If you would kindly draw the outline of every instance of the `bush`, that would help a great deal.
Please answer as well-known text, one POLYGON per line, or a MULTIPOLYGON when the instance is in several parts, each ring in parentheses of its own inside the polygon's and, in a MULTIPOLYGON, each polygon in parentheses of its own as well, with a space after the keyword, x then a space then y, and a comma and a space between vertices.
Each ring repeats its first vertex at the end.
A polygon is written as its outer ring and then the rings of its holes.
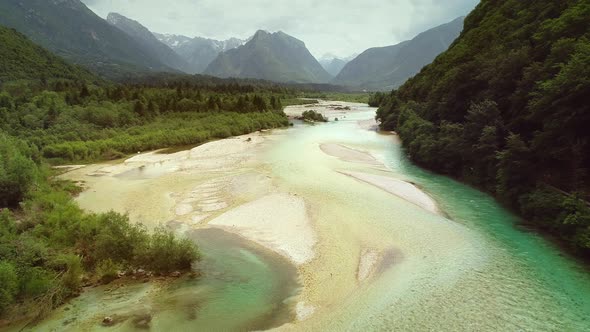
POLYGON ((328 120, 322 114, 317 112, 313 110, 309 110, 302 113, 301 119, 305 121, 316 122, 327 122, 328 120))
POLYGON ((72 254, 63 254, 57 258, 56 263, 56 267, 62 271, 61 283, 63 287, 64 292, 67 296, 72 295, 78 293, 81 286, 81 279, 83 272, 82 264, 80 256, 72 254))
POLYGON ((96 270, 96 274, 98 278, 101 283, 106 284, 110 283, 118 277, 119 265, 114 263, 111 259, 101 260, 97 265, 96 270))
POLYGON ((0 133, 0 207, 14 206, 21 201, 36 180, 39 172, 36 165, 27 153, 19 147, 25 144, 0 133))
POLYGON ((54 274, 40 267, 35 267, 24 270, 22 274, 24 279, 20 281, 22 285, 21 288, 22 295, 26 297, 34 298, 44 294, 53 287, 55 286, 53 280, 54 274))
POLYGON ((143 249, 138 253, 138 257, 143 266, 157 273, 168 273, 177 270, 183 270, 190 269, 192 263, 201 257, 194 243, 188 239, 177 239, 172 232, 162 227, 158 227, 153 232, 149 241, 149 246, 143 249))
POLYGON ((18 290, 18 279, 14 265, 12 263, 5 261, 0 261, 0 313, 4 312, 12 303, 16 294, 18 290))

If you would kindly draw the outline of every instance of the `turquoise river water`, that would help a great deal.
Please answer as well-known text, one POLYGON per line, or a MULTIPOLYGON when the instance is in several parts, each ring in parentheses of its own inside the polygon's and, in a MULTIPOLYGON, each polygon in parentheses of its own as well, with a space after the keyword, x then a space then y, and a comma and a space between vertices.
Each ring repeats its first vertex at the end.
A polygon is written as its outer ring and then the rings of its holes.
POLYGON ((355 104, 355 110, 339 121, 313 126, 298 124, 291 129, 276 131, 259 157, 263 163, 262 169, 280 190, 304 197, 318 240, 315 260, 303 267, 303 278, 298 277, 298 269, 283 258, 255 244, 220 230, 195 230, 188 234, 200 244, 206 255, 199 267, 203 275, 200 279, 179 281, 162 289, 154 290, 149 283, 107 290, 109 286, 88 291, 32 330, 74 331, 83 330, 139 330, 132 319, 110 328, 100 326, 100 318, 110 314, 140 318, 147 309, 152 318, 151 329, 155 331, 243 331, 281 327, 288 330, 347 331, 590 331, 590 273, 586 267, 540 236, 517 227, 519 220, 487 195, 448 178, 427 172, 411 164, 393 135, 379 133, 359 124, 373 118, 375 109, 355 104), (380 189, 340 174, 342 170, 387 175, 413 182, 434 198, 445 216, 432 214, 380 189), (343 161, 323 153, 318 146, 328 143, 341 145, 369 153, 388 168, 386 172, 375 167, 343 161), (366 281, 358 282, 356 273, 363 248, 391 254, 390 264, 385 264, 366 281), (317 309, 306 320, 296 321, 294 307, 299 295, 317 309))

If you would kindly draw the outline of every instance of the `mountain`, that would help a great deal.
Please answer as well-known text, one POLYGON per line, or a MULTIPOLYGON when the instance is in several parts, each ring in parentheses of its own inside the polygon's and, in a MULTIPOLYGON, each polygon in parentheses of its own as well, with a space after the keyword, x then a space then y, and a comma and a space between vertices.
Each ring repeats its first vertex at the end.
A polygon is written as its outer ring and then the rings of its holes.
POLYGON ((185 72, 190 72, 190 65, 179 55, 168 46, 160 41, 145 27, 136 21, 117 13, 109 13, 107 17, 107 22, 126 33, 130 36, 145 49, 150 50, 152 54, 155 54, 160 62, 169 67, 185 72))
POLYGON ((160 34, 155 33, 156 38, 167 45, 183 58, 190 66, 190 73, 195 74, 203 72, 206 68, 220 53, 243 45, 246 41, 235 38, 233 38, 223 41, 198 37, 192 38, 180 35, 160 34))
POLYGON ((330 80, 330 76, 310 53, 303 42, 282 32, 271 33, 260 30, 245 44, 239 47, 219 54, 217 58, 208 66, 204 73, 210 75, 221 77, 256 78, 280 82, 307 83, 324 83, 330 80))
POLYGON ((13 28, 27 36, 35 43, 74 63, 82 65, 94 71, 109 77, 124 76, 143 71, 173 71, 169 67, 161 63, 156 55, 143 47, 131 37, 99 17, 78 0, 1 0, 0 5, 0 24, 13 28))
POLYGON ((77 80, 96 80, 96 77, 84 69, 70 64, 41 47, 34 44, 25 36, 13 29, 0 26, 0 68, 0 83, 10 81, 19 80, 42 79, 59 78, 77 80))
POLYGON ((331 54, 326 54, 317 60, 322 66, 329 74, 333 76, 337 76, 347 63, 354 59, 357 55, 346 58, 342 58, 335 56, 331 54))
POLYGON ((432 63, 394 92, 385 96, 377 115, 383 129, 398 131, 411 159, 429 169, 461 179, 493 194, 507 206, 520 214, 527 223, 560 238, 576 252, 590 256, 590 145, 590 2, 542 0, 530 1, 504 0, 483 0, 465 20, 465 27, 459 38, 432 63))
POLYGON ((415 75, 426 65, 430 63, 442 52, 448 49, 449 45, 458 37, 463 27, 464 17, 460 17, 451 22, 429 30, 420 34, 410 41, 405 41, 397 45, 368 49, 346 65, 336 77, 332 83, 341 85, 358 86, 370 90, 385 90, 399 87, 409 78, 415 75))

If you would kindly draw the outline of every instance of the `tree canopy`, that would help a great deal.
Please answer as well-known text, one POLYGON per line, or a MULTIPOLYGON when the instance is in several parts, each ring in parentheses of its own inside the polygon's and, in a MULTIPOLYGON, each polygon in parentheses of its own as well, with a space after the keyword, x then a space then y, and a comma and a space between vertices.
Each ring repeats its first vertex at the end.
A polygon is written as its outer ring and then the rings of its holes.
POLYGON ((574 250, 587 255, 590 251, 588 212, 590 154, 589 136, 590 115, 590 0, 545 0, 541 1, 483 0, 466 19, 464 31, 448 50, 400 88, 385 97, 375 95, 372 102, 381 104, 376 116, 384 129, 398 131, 411 158, 420 165, 464 180, 491 192, 534 224, 559 236, 569 243, 574 250), (541 203, 550 205, 543 208, 545 214, 536 213, 532 207, 541 203), (570 222, 573 215, 585 216, 570 222))

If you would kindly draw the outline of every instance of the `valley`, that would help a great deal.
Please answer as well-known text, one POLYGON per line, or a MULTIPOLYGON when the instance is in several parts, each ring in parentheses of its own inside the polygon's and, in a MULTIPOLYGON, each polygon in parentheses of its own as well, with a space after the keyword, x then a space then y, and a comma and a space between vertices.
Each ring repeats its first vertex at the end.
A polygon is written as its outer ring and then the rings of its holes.
MULTIPOLYGON (((376 132, 370 118, 375 110, 359 104, 323 102, 313 107, 329 118, 339 117, 340 121, 312 126, 297 123, 294 128, 226 139, 171 154, 144 154, 116 163, 90 165, 65 173, 65 178, 84 182, 85 190, 76 200, 84 208, 98 213, 112 209, 129 214, 132 221, 152 220, 151 228, 162 222, 178 232, 197 239, 204 251, 217 257, 213 262, 206 259, 192 267, 203 276, 195 281, 181 279, 171 284, 115 287, 116 297, 105 297, 101 288, 85 292, 70 304, 71 310, 60 309, 39 327, 59 326, 74 331, 85 325, 89 330, 100 329, 103 316, 122 317, 115 330, 133 330, 133 317, 149 315, 152 329, 187 329, 206 326, 212 330, 276 327, 282 330, 434 329, 453 330, 495 330, 505 326, 527 330, 582 330, 590 308, 588 276, 584 267, 571 258, 558 255, 550 242, 516 227, 516 219, 487 196, 451 180, 422 171, 409 163, 401 152, 396 135, 376 132), (228 300, 239 314, 223 320, 213 319, 227 311, 228 300), (223 299, 227 287, 237 287, 229 299, 223 299), (254 280, 265 280, 265 288, 248 284, 254 280), (348 105, 352 110, 343 112, 330 105, 348 105), (102 306, 91 307, 92 299, 102 299, 102 306), (550 314, 556 317, 550 323, 540 318, 550 314), (253 280, 242 273, 257 273, 253 280), (549 264, 536 265, 539 259, 549 264), (479 317, 472 312, 487 312, 479 317), (243 272, 226 268, 244 268, 243 272), (354 314, 354 322, 346 318, 354 314)), ((305 106, 287 107, 286 114, 299 114, 305 106)))
POLYGON ((590 330, 590 153, 590 0, 462 0, 442 3, 425 0, 356 2, 338 1, 216 1, 2 0, 0 4, 0 331, 564 331, 581 332, 590 330))

